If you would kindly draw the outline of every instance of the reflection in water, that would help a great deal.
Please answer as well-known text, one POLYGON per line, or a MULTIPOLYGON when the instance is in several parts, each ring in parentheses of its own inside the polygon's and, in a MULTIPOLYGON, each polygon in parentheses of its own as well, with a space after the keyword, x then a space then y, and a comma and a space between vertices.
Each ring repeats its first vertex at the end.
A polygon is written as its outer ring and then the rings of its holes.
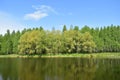
POLYGON ((17 58, 12 59, 8 58, 3 58, 1 59, 0 60, 0 80, 120 80, 120 60, 118 59, 92 59, 74 58, 46 58, 32 59, 28 58, 20 59, 22 58, 15 59, 17 58))

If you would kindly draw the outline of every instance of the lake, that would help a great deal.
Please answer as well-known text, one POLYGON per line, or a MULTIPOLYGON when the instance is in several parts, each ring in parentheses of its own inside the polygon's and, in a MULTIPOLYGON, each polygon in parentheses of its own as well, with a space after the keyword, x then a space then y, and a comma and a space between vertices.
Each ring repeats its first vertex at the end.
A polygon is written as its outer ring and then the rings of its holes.
POLYGON ((77 58, 0 58, 0 80, 120 80, 120 59, 95 59, 77 58))

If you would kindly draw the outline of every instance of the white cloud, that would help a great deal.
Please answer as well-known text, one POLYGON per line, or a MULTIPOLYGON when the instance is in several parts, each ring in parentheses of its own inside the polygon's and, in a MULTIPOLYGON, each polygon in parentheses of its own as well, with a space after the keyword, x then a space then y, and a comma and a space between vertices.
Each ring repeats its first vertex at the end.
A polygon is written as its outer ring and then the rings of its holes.
POLYGON ((11 31, 16 30, 14 31, 20 30, 20 31, 26 27, 24 26, 19 22, 12 16, 11 15, 4 12, 1 12, 0 10, 0 34, 5 34, 8 29, 11 31))
POLYGON ((32 13, 25 14, 24 19, 27 20, 39 20, 47 16, 48 16, 49 12, 50 13, 58 14, 52 7, 44 5, 38 6, 33 6, 35 5, 31 6, 36 10, 32 13))
POLYGON ((46 5, 36 6, 33 5, 32 7, 37 10, 43 12, 44 12, 46 13, 51 12, 55 14, 59 14, 51 7, 46 5))
POLYGON ((36 11, 36 12, 28 14, 27 14, 23 17, 27 20, 38 20, 47 16, 49 15, 46 13, 44 13, 40 11, 36 11))

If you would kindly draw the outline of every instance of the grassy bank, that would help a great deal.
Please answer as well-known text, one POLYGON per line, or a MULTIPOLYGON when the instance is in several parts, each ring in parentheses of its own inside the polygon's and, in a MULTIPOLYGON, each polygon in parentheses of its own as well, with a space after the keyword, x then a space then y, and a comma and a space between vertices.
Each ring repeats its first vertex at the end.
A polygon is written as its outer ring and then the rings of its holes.
POLYGON ((0 55, 0 58, 30 58, 28 57, 39 58, 40 57, 45 58, 58 57, 74 57, 87 58, 120 58, 120 53, 98 53, 84 54, 78 54, 75 53, 71 54, 59 54, 53 55, 55 54, 50 54, 40 55, 42 56, 38 55, 24 55, 16 54, 4 55, 0 55))
POLYGON ((42 57, 74 57, 87 58, 120 58, 120 53, 98 53, 84 54, 78 54, 74 53, 76 54, 64 54, 50 55, 42 55, 42 57))

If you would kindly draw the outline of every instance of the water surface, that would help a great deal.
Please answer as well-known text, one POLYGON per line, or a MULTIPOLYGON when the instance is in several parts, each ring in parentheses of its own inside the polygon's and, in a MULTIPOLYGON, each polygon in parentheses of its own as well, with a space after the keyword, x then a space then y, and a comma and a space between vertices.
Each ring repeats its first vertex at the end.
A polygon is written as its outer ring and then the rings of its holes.
POLYGON ((0 80, 120 80, 120 59, 94 59, 76 58, 35 58, 37 59, 31 58, 0 58, 0 80))

